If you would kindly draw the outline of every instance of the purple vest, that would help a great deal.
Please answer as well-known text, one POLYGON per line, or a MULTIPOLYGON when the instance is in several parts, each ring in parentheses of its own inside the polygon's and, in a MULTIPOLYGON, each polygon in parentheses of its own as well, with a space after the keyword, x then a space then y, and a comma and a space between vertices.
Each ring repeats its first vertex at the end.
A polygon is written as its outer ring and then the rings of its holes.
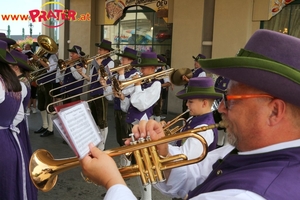
POLYGON ((251 191, 267 199, 273 200, 292 199, 300 199, 300 189, 299 191, 300 180, 299 176, 300 170, 300 147, 296 147, 294 148, 285 149, 272 152, 252 155, 248 155, 228 154, 224 159, 219 161, 213 165, 213 170, 205 181, 201 185, 197 186, 194 190, 189 192, 188 197, 191 198, 203 193, 228 189, 239 189, 251 191))
MULTIPOLYGON (((75 95, 81 93, 82 93, 83 89, 84 88, 79 86, 82 86, 84 82, 84 79, 80 80, 82 81, 77 81, 73 76, 71 72, 70 74, 71 70, 70 67, 68 67, 65 72, 65 74, 63 84, 68 86, 66 86, 61 89, 61 93, 62 92, 66 91, 73 90, 69 92, 66 94, 71 95, 75 95), (76 81, 77 82, 69 85, 66 85, 73 82, 75 82, 76 81), (74 90, 71 89, 77 88, 79 89, 74 90), (81 87, 79 88, 77 87, 81 87)), ((76 63, 78 64, 74 64, 74 67, 78 65, 79 66, 83 67, 83 64, 81 63, 76 63)))
MULTIPOLYGON (((149 119, 152 116, 153 112, 153 108, 155 104, 155 103, 147 109, 142 112, 140 111, 131 104, 130 105, 127 113, 126 122, 130 124, 137 120, 140 120, 145 113, 146 113, 149 119)), ((153 80, 153 81, 149 83, 145 83, 141 85, 143 90, 149 87, 156 81, 159 81, 157 80, 153 80)))
MULTIPOLYGON (((125 79, 127 79, 132 75, 136 73, 138 71, 134 68, 133 68, 128 71, 126 71, 124 75, 125 75, 125 79)), ((121 110, 120 103, 120 99, 118 98, 114 98, 114 109, 117 110, 121 110)), ((131 97, 129 96, 131 95, 127 96, 127 97, 131 97)))
POLYGON ((192 75, 193 79, 194 77, 198 77, 200 73, 201 74, 203 71, 203 69, 201 68, 196 68, 198 69, 194 69, 192 73, 193 73, 193 77, 192 75))
MULTIPOLYGON (((91 92, 91 97, 97 96, 99 95, 103 95, 104 91, 103 93, 103 88, 101 88, 99 87, 103 87, 102 86, 99 81, 96 81, 98 77, 98 76, 94 75, 99 73, 98 72, 96 68, 97 67, 93 67, 92 78, 91 77, 91 82, 95 82, 90 85, 90 90, 92 90, 96 88, 98 88, 100 89, 95 90, 91 92)), ((101 64, 101 65, 105 66, 111 61, 113 60, 109 57, 108 57, 102 61, 101 64)))
MULTIPOLYGON (((182 132, 187 131, 193 129, 197 126, 201 124, 206 124, 208 125, 215 124, 214 118, 212 112, 197 116, 190 117, 192 118, 188 120, 185 126, 181 131, 182 132)), ((218 132, 217 128, 215 128, 211 130, 213 130, 214 138, 213 142, 209 145, 208 150, 208 151, 212 151, 212 150, 216 149, 217 145, 218 137, 218 132)), ((181 146, 182 140, 180 140, 176 142, 177 146, 181 146)))

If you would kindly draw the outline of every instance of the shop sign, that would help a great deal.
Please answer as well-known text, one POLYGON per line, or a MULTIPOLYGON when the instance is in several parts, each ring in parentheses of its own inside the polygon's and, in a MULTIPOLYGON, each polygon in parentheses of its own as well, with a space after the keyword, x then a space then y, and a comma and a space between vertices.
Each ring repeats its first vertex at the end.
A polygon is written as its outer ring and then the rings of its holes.
POLYGON ((135 5, 144 6, 149 8, 157 12, 158 11, 165 14, 164 15, 164 16, 161 17, 168 17, 165 15, 166 12, 168 9, 168 0, 106 0, 105 3, 105 24, 109 25, 110 24, 114 24, 122 17, 124 8, 135 5))

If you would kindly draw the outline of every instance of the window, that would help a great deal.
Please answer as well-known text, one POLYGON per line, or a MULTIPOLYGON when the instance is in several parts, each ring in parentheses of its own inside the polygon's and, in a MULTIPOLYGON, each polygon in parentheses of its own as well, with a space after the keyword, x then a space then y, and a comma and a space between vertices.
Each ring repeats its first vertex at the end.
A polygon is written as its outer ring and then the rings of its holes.
POLYGON ((297 0, 292 3, 286 6, 276 15, 269 20, 267 21, 263 21, 261 24, 261 28, 266 29, 272 30, 280 32, 294 36, 300 38, 300 29, 299 25, 300 21, 300 0, 297 0))
POLYGON ((172 39, 172 25, 165 22, 163 18, 159 18, 156 12, 149 8, 140 6, 135 6, 124 9, 124 12, 126 12, 123 19, 121 19, 117 25, 103 25, 103 38, 108 40, 112 42, 113 48, 120 48, 122 51, 125 47, 129 47, 140 51, 153 51, 159 54, 165 54, 169 61, 170 60, 172 39))

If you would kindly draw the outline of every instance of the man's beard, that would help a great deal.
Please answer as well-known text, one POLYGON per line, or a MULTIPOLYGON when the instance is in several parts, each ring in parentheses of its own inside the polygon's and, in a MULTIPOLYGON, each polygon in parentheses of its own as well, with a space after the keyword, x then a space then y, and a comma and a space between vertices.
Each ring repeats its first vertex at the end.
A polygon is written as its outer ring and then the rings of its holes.
POLYGON ((234 134, 226 132, 227 138, 228 143, 232 145, 232 146, 236 146, 237 138, 234 134))
POLYGON ((221 122, 223 126, 224 126, 226 131, 225 130, 227 137, 226 136, 228 143, 232 145, 232 146, 236 146, 237 141, 237 137, 232 133, 231 134, 230 129, 228 132, 228 128, 230 123, 222 116, 222 122, 221 122))

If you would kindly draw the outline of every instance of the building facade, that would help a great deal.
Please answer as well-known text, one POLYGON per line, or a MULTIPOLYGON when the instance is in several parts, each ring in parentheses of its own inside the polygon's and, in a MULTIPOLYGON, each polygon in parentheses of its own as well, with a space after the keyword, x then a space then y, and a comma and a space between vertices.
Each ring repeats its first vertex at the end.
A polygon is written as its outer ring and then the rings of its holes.
MULTIPOLYGON (((250 37, 256 30, 261 28, 261 21, 267 21, 271 19, 272 15, 272 6, 274 6, 274 0, 158 0, 62 0, 58 2, 64 5, 64 7, 77 12, 77 17, 83 16, 81 21, 71 21, 65 20, 63 24, 55 29, 43 28, 43 34, 53 35, 54 29, 59 37, 59 52, 60 58, 66 59, 68 55, 67 49, 76 44, 82 47, 86 54, 91 56, 96 55, 97 50, 95 43, 100 42, 103 38, 111 40, 116 48, 122 49, 126 46, 131 46, 139 50, 153 50, 158 53, 166 54, 169 59, 169 63, 171 67, 176 69, 184 67, 193 68, 193 57, 202 52, 208 58, 216 58, 230 56, 234 56, 240 48, 242 48, 250 37), (108 3, 114 3, 115 12, 114 13, 108 3), (84 16, 89 17, 84 20, 84 16), (121 8, 122 12, 118 12, 121 8)), ((176 86, 169 93, 168 112, 181 113, 181 101, 174 95, 184 87, 176 86)))

